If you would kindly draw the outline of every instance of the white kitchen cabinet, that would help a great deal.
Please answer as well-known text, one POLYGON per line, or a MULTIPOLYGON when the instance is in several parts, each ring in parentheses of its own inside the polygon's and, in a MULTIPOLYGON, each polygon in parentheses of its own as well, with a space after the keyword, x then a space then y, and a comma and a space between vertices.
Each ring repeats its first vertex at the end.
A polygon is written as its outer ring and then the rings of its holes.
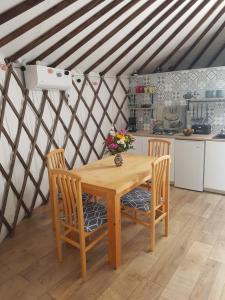
POLYGON ((203 191, 204 171, 204 151, 205 141, 196 141, 188 140, 190 141, 180 140, 175 140, 175 186, 178 187, 193 190, 199 191, 203 191))
POLYGON ((129 153, 140 154, 147 155, 148 141, 148 137, 139 136, 135 136, 135 140, 133 144, 134 149, 129 150, 129 153))
MULTIPOLYGON (((153 139, 155 137, 147 137, 139 136, 135 136, 135 140, 133 145, 134 147, 134 149, 133 150, 129 150, 129 153, 140 154, 147 155, 148 153, 148 141, 149 139, 153 139)), ((163 140, 167 140, 171 142, 171 168, 170 181, 173 182, 174 182, 174 139, 168 139, 162 138, 163 140)))
POLYGON ((206 141, 205 158, 205 164, 204 185, 204 189, 209 190, 221 192, 225 192, 225 142, 221 141, 206 141))

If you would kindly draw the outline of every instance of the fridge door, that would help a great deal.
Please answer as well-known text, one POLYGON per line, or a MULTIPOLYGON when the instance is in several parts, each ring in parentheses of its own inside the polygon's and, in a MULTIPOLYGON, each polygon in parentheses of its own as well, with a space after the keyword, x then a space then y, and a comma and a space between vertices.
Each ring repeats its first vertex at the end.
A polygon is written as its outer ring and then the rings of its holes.
POLYGON ((175 186, 178 187, 193 190, 199 191, 203 191, 204 165, 204 153, 205 141, 175 140, 175 186))

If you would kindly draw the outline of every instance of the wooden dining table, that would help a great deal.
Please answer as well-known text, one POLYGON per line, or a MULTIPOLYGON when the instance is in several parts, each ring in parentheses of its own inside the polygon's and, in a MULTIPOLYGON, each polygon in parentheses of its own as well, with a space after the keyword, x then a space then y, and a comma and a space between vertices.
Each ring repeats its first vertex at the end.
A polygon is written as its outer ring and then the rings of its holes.
POLYGON ((111 265, 116 269, 121 265, 121 257, 122 253, 121 240, 121 213, 120 200, 121 196, 127 193, 137 187, 151 178, 151 163, 154 158, 152 157, 141 155, 136 155, 125 153, 127 154, 122 154, 124 162, 122 166, 116 168, 114 161, 114 156, 110 156, 83 166, 75 171, 81 176, 82 192, 86 192, 92 195, 101 197, 107 201, 108 221, 109 239, 108 258, 111 265))

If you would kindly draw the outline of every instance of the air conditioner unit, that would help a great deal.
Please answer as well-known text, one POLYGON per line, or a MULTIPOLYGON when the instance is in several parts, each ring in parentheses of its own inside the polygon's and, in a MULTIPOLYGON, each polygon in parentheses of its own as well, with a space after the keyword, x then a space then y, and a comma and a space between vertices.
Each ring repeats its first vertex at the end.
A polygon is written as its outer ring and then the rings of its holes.
POLYGON ((72 81, 71 72, 66 70, 59 69, 47 67, 48 66, 34 65, 28 65, 27 67, 26 65, 25 75, 26 87, 30 90, 48 90, 52 89, 65 90, 70 89, 72 86, 72 81))

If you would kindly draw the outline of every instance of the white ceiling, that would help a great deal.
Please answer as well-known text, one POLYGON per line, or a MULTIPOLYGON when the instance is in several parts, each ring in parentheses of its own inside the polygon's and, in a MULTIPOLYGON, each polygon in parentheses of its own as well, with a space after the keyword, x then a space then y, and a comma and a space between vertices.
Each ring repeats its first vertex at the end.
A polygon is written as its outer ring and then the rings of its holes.
MULTIPOLYGON (((177 2, 177 9, 168 17, 163 20, 158 27, 147 36, 135 47, 117 64, 113 68, 109 70, 109 74, 118 74, 127 64, 146 44, 150 42, 150 47, 141 55, 137 59, 134 63, 125 70, 125 74, 130 74, 135 70, 140 68, 145 62, 195 9, 206 0, 197 0, 196 3, 171 26, 167 26, 168 22, 186 5, 192 0, 185 0, 179 7, 178 4, 181 0, 159 0, 155 1, 141 0, 133 6, 98 34, 93 36, 90 40, 74 53, 66 58, 58 67, 66 68, 69 66, 119 24, 140 7, 147 2, 154 2, 145 11, 136 17, 111 38, 109 39, 90 55, 74 68, 77 71, 82 72, 86 70, 132 30, 157 7, 166 1, 169 5, 162 10, 159 14, 143 27, 135 34, 121 47, 92 71, 97 72, 101 72, 148 28, 173 5, 177 2), (160 30, 169 28, 162 34, 158 40, 151 44, 151 40, 160 30)), ((17 51, 73 13, 85 5, 93 1, 87 0, 79 0, 74 3, 12 41, 1 48, 0 51, 5 57, 9 57, 17 51)), ((153 72, 170 53, 192 29, 217 1, 215 0, 210 0, 198 14, 171 40, 165 46, 151 62, 142 69, 142 73, 146 73, 153 72)), ((19 62, 27 62, 33 59, 93 15, 114 0, 104 0, 96 7, 82 16, 72 23, 36 47, 19 58, 19 62)), ((132 0, 123 0, 122 2, 82 31, 44 59, 43 63, 49 65, 57 59, 116 12, 132 0)), ((3 37, 15 30, 20 26, 39 15, 63 0, 46 0, 41 3, 28 10, 0 26, 1 37, 3 37)), ((212 14, 193 35, 162 68, 166 70, 171 66, 175 64, 188 48, 189 48, 202 32, 225 5, 225 1, 221 0, 219 5, 212 14)), ((225 20, 224 14, 201 40, 198 44, 180 64, 177 69, 185 69, 189 67, 193 60, 206 44, 225 20)), ((224 29, 193 67, 205 67, 212 58, 224 43, 224 29)), ((1 3, 0 11, 3 12, 16 5, 23 2, 15 0, 2 0, 1 3)), ((212 66, 224 64, 223 56, 225 51, 222 51, 221 55, 213 62, 212 66)))

